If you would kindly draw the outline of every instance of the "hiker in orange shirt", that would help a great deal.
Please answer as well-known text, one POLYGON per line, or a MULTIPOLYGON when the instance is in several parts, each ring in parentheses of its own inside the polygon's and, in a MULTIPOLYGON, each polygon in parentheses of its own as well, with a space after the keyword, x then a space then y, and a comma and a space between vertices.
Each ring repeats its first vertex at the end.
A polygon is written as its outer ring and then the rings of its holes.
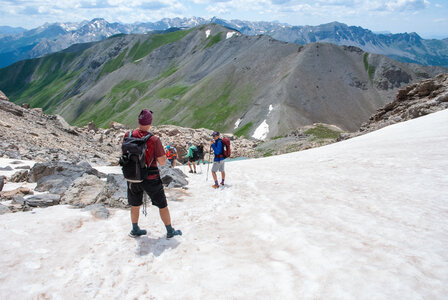
POLYGON ((169 145, 167 146, 166 147, 167 151, 166 152, 166 156, 168 160, 169 160, 171 164, 171 168, 174 168, 175 166, 177 155, 176 149, 173 147, 169 145))

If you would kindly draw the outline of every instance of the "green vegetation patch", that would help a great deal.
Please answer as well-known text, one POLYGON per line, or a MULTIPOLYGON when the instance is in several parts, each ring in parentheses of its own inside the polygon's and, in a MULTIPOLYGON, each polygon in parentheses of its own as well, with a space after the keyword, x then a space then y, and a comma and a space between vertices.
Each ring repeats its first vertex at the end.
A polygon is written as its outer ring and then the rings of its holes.
POLYGON ((138 50, 140 45, 140 40, 138 40, 133 46, 129 52, 128 51, 128 55, 127 58, 131 58, 131 59, 136 56, 138 50))
POLYGON ((179 68, 176 66, 174 65, 172 66, 162 73, 157 79, 166 78, 170 76, 176 72, 177 72, 179 68))
MULTIPOLYGON (((66 92, 68 90, 72 87, 76 76, 82 71, 70 72, 66 66, 73 61, 74 53, 56 53, 40 60, 40 64, 34 70, 33 78, 37 78, 27 85, 23 85, 20 89, 15 91, 14 96, 17 103, 29 103, 33 107, 41 107, 46 113, 53 113, 63 99, 66 92)), ((31 69, 31 74, 33 73, 31 69)))
POLYGON ((235 135, 239 137, 245 136, 243 137, 248 137, 250 131, 254 123, 250 122, 242 126, 235 131, 234 132, 235 135))
POLYGON ((207 38, 208 42, 205 48, 208 48, 221 41, 222 37, 222 33, 219 33, 213 36, 211 35, 207 38))
POLYGON ((304 132, 305 134, 314 136, 314 139, 336 139, 338 138, 340 133, 336 131, 332 130, 327 127, 320 124, 319 124, 314 128, 309 129, 304 132))
POLYGON ((197 120, 196 125, 198 127, 205 127, 214 128, 218 126, 222 126, 230 115, 235 111, 236 107, 235 105, 230 105, 229 100, 231 90, 229 86, 224 89, 219 97, 213 102, 203 107, 197 107, 193 114, 194 119, 197 120))
POLYGON ((263 154, 263 157, 268 157, 273 155, 274 150, 270 150, 266 152, 263 154))
POLYGON ((72 53, 58 52, 60 53, 55 53, 49 56, 44 57, 35 73, 38 77, 54 78, 59 75, 59 72, 63 69, 65 64, 72 62, 76 55, 76 53, 72 53))
POLYGON ((369 53, 365 52, 363 58, 365 69, 367 72, 370 80, 371 80, 372 82, 375 71, 375 67, 371 65, 369 65, 368 61, 368 57, 369 53))
POLYGON ((156 96, 160 98, 164 98, 174 100, 182 96, 187 92, 189 88, 188 86, 174 85, 175 86, 170 86, 157 91, 156 96))
POLYGON ((281 135, 273 137, 270 139, 273 140, 279 139, 285 137, 281 135))
POLYGON ((194 85, 189 86, 188 90, 178 87, 174 88, 173 92, 186 93, 176 99, 172 97, 169 103, 165 102, 164 108, 158 116, 159 124, 179 124, 180 126, 196 128, 207 128, 220 131, 228 130, 233 127, 232 125, 237 115, 241 115, 241 112, 245 110, 251 102, 253 98, 254 88, 249 85, 239 85, 232 83, 230 76, 228 80, 221 78, 208 78, 194 85))
POLYGON ((0 88, 10 99, 15 101, 18 94, 25 90, 28 84, 28 81, 31 77, 39 64, 40 59, 31 59, 18 62, 1 70, 0 75, 0 88))
POLYGON ((114 86, 109 93, 94 103, 90 104, 77 119, 74 125, 82 126, 93 120, 98 126, 107 127, 111 120, 119 121, 116 116, 126 110, 139 100, 143 94, 147 91, 152 82, 153 81, 148 81, 142 82, 134 80, 125 80, 114 86))
POLYGON ((231 82, 227 82, 221 87, 216 87, 204 86, 208 91, 197 97, 203 100, 200 106, 195 106, 193 114, 194 121, 193 126, 196 128, 208 128, 222 131, 228 129, 227 124, 239 114, 246 109, 252 98, 253 90, 250 86, 242 87, 244 86, 236 87, 231 82))
POLYGON ((146 92, 147 88, 150 83, 150 81, 140 82, 141 81, 131 80, 125 80, 114 86, 111 91, 111 94, 114 95, 122 93, 128 94, 132 89, 135 89, 142 93, 146 92))
POLYGON ((98 77, 100 78, 102 75, 106 74, 111 73, 116 70, 123 66, 124 64, 123 60, 127 52, 127 48, 123 50, 122 53, 115 58, 111 60, 108 61, 104 66, 101 72, 98 77))
POLYGON ((280 81, 282 81, 290 75, 290 73, 285 74, 283 77, 282 77, 280 81))
POLYGON ((142 58, 150 54, 153 50, 158 48, 164 45, 179 41, 183 38, 195 28, 187 30, 181 30, 169 33, 163 34, 153 34, 149 36, 147 40, 142 43, 142 44, 137 46, 137 49, 131 49, 131 52, 135 53, 133 59, 134 61, 142 58))

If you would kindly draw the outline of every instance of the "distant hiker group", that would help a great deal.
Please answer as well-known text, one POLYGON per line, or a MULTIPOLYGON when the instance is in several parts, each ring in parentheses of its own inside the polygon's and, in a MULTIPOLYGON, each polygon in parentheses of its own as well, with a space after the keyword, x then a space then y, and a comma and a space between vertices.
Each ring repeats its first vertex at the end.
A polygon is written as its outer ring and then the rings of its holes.
MULTIPOLYGON (((170 238, 178 235, 182 235, 182 232, 173 228, 167 202, 159 172, 158 165, 164 166, 167 158, 169 160, 171 169, 175 167, 178 157, 178 153, 172 142, 165 147, 165 151, 159 138, 149 132, 152 122, 152 111, 143 109, 139 115, 138 120, 139 128, 125 134, 122 144, 122 155, 120 158, 120 163, 124 176, 127 181, 127 193, 128 203, 131 207, 131 217, 132 229, 128 235, 132 237, 138 237, 147 234, 147 231, 139 228, 138 223, 140 211, 140 207, 143 203, 143 213, 146 213, 146 201, 144 201, 144 192, 148 195, 153 205, 158 207, 161 219, 165 226, 167 231, 166 237, 170 238)), ((220 132, 214 131, 212 135, 212 140, 210 146, 210 159, 212 149, 214 154, 213 166, 211 171, 214 181, 213 188, 219 188, 220 185, 224 186, 225 178, 224 162, 226 158, 230 156, 230 140, 226 138, 220 139, 220 132), (221 182, 218 183, 217 172, 221 172, 221 182)), ((185 156, 189 167, 189 173, 197 173, 196 164, 202 162, 205 166, 205 156, 203 142, 196 146, 189 142, 187 144, 187 152, 185 156)))
POLYGON ((187 144, 188 148, 187 153, 184 157, 188 159, 187 162, 190 169, 189 173, 197 173, 196 168, 196 162, 200 163, 201 159, 203 163, 205 166, 203 142, 202 144, 201 142, 200 144, 196 146, 190 142, 187 144))

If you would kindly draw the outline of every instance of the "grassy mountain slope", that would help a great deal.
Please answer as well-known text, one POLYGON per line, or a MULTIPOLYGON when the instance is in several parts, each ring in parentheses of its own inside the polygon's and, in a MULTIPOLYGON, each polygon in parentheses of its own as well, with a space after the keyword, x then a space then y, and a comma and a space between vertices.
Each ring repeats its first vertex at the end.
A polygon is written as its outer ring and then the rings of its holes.
POLYGON ((278 136, 298 127, 318 122, 333 124, 347 130, 355 130, 379 107, 392 100, 397 89, 402 85, 446 71, 442 68, 397 63, 386 57, 365 53, 355 47, 342 47, 329 44, 311 44, 304 46, 281 42, 265 36, 244 36, 224 27, 214 24, 186 30, 148 35, 118 35, 97 43, 75 45, 62 52, 56 53, 42 58, 22 61, 0 70, 0 88, 16 103, 30 103, 32 107, 41 107, 47 112, 60 114, 72 124, 83 125, 93 120, 98 126, 107 127, 111 120, 134 126, 137 113, 143 108, 149 108, 155 112, 155 124, 171 124, 198 128, 202 127, 251 135, 262 122, 269 124, 269 136, 278 136))

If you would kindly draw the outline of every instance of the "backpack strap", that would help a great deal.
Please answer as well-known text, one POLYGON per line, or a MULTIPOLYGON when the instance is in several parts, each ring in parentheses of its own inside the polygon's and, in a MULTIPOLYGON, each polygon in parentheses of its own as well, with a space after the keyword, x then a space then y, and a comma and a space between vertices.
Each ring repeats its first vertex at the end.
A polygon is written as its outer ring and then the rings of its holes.
POLYGON ((141 138, 146 141, 144 142, 146 142, 154 135, 150 132, 148 132, 148 134, 141 138))

